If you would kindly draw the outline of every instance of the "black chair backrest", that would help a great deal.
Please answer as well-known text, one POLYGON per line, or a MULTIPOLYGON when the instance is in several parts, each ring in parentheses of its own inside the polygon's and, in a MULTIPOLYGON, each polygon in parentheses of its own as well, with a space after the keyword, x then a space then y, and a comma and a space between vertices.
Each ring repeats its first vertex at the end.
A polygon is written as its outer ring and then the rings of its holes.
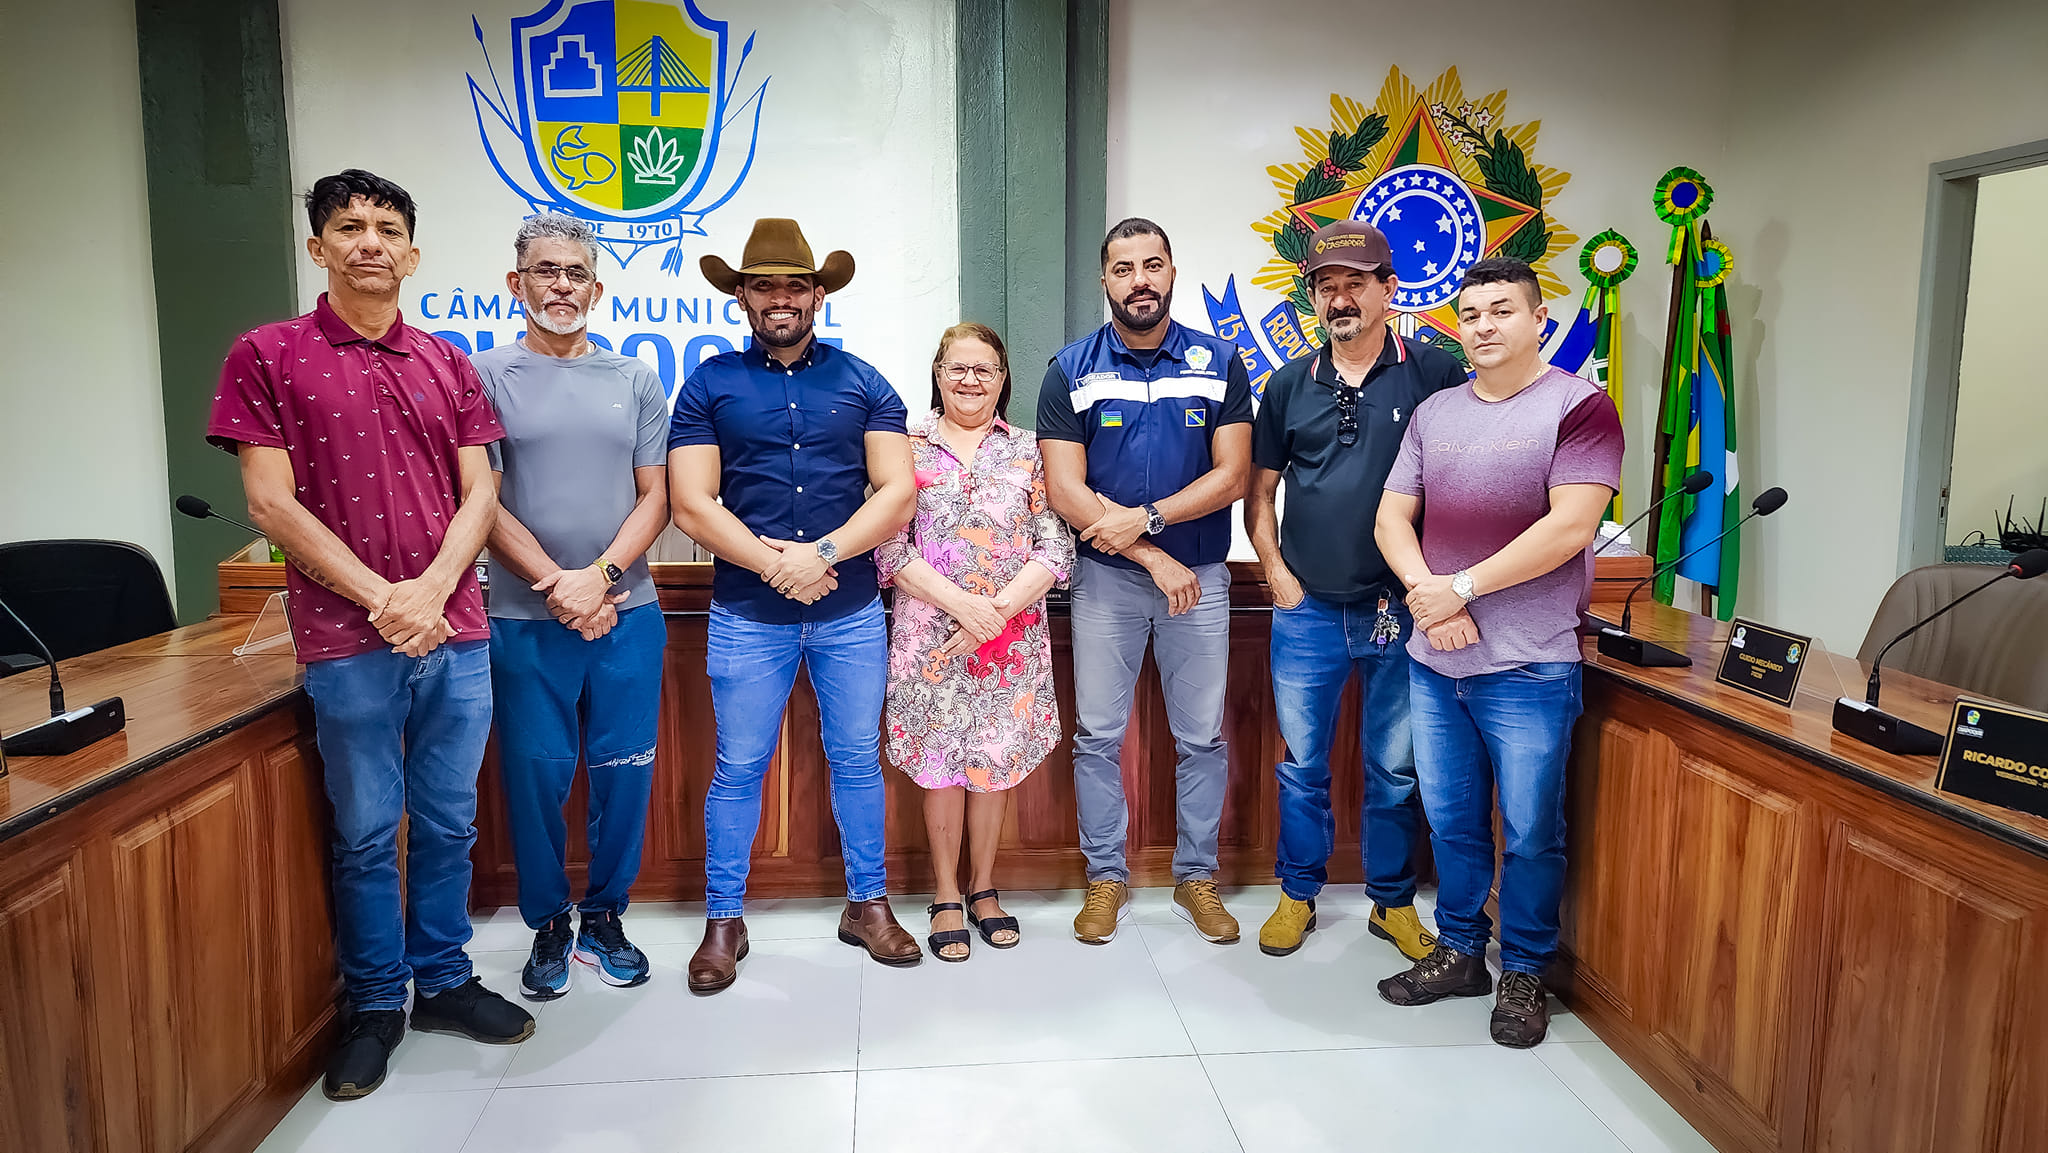
MULTIPOLYGON (((45 642, 59 660, 90 653, 176 628, 175 613, 159 567, 146 551, 130 543, 100 540, 43 540, 0 544, 0 598, 45 642)), ((0 654, 40 652, 5 614, 0 614, 0 654)))

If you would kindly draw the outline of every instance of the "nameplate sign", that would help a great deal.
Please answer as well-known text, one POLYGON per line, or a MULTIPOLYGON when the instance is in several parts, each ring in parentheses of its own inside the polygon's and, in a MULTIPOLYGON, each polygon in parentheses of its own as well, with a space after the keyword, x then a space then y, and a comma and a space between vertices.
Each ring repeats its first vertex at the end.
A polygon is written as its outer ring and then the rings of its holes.
POLYGON ((1716 677, 1718 682, 1787 706, 1793 701, 1799 679, 1812 650, 1812 638, 1778 630, 1738 617, 1732 621, 1729 637, 1716 677))
POLYGON ((2048 714, 1964 697, 1955 701, 1936 780, 1937 789, 2035 815, 2048 817, 2048 714))

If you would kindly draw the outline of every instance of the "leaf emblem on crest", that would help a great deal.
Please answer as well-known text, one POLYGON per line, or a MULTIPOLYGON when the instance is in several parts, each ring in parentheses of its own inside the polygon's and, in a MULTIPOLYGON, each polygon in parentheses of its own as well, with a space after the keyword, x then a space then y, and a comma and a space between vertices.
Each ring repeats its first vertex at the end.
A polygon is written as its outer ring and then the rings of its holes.
POLYGON ((685 159, 676 141, 657 129, 636 141, 627 158, 636 180, 646 184, 674 184, 685 159))

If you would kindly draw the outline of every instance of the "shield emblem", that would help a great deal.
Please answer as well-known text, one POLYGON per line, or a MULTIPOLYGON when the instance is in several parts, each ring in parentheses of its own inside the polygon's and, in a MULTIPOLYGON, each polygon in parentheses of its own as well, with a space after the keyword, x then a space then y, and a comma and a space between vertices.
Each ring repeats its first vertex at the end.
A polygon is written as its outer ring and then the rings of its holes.
POLYGON ((691 197, 708 177, 717 148, 726 73, 726 24, 707 19, 690 0, 554 0, 535 14, 513 21, 518 94, 529 161, 558 199, 576 204, 588 218, 626 221, 662 217, 691 197))

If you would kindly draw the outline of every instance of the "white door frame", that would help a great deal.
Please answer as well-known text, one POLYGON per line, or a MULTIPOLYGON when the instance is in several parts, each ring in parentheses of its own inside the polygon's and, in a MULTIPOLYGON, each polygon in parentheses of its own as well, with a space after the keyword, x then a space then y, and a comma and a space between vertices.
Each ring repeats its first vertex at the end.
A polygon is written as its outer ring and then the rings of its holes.
POLYGON ((1905 461, 1898 571, 1942 562, 1945 542, 1944 494, 1951 470, 1978 182, 1983 176, 2048 164, 2048 139, 1931 164, 1930 168, 1905 461))

